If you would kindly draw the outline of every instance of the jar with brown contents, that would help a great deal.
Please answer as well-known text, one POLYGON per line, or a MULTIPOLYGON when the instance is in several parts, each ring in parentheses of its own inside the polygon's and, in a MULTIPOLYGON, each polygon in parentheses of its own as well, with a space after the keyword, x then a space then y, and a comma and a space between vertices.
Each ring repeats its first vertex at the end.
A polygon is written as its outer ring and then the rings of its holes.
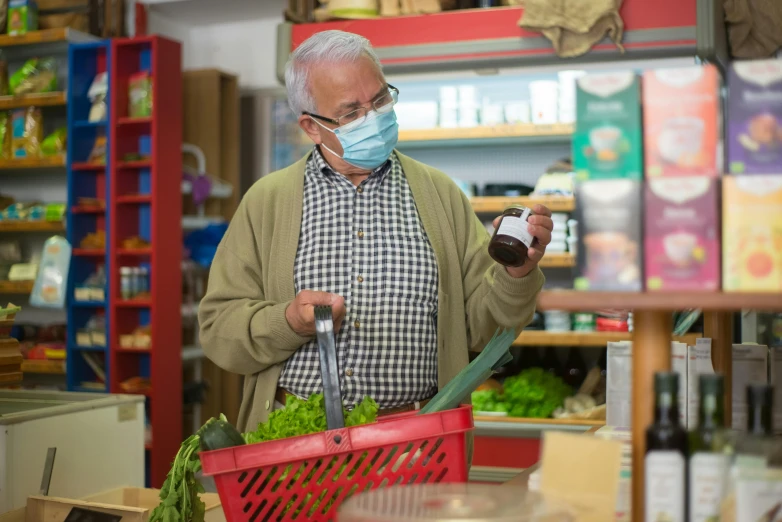
POLYGON ((501 219, 489 245, 489 254, 496 261, 505 266, 520 267, 528 260, 528 249, 534 240, 534 236, 529 233, 527 219, 533 214, 531 210, 520 205, 514 205, 505 209, 501 219))

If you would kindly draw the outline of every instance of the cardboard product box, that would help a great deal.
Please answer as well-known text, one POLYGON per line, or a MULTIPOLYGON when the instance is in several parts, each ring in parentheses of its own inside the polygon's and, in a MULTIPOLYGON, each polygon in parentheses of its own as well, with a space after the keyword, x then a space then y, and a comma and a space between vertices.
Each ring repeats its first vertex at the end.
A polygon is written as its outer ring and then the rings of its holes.
POLYGON ((629 341, 607 342, 606 402, 606 425, 616 427, 630 427, 632 422, 631 409, 632 379, 632 343, 629 341))
POLYGON ((782 292, 782 175, 758 176, 726 176, 723 180, 723 229, 722 240, 723 290, 730 291, 782 292))
POLYGON ((642 182, 624 179, 580 182, 576 187, 576 212, 579 229, 577 255, 577 271, 574 285, 577 290, 607 291, 640 291, 643 285, 642 274, 642 182))
POLYGON ((773 423, 776 433, 782 434, 782 346, 775 346, 770 349, 771 383, 774 387, 774 404, 773 423))
POLYGON ((729 172, 735 174, 775 174, 782 173, 782 60, 758 60, 756 61, 738 61, 731 64, 729 74, 727 141, 728 164, 729 172))
POLYGON ((686 428, 688 420, 688 406, 689 402, 688 395, 688 352, 686 343, 676 342, 671 342, 671 357, 672 355, 671 370, 679 375, 678 401, 679 409, 679 419, 682 426, 686 428))
POLYGON ((688 388, 687 394, 688 406, 687 405, 688 416, 686 426, 688 430, 696 429, 698 422, 699 396, 699 376, 705 374, 715 374, 712 362, 712 340, 709 338, 698 338, 694 346, 687 346, 688 355, 687 360, 688 388))
POLYGON ((720 80, 719 71, 712 65, 650 70, 645 72, 643 78, 644 157, 647 177, 690 176, 720 176, 722 171, 721 134, 720 80))
POLYGON ((734 344, 732 350, 732 429, 746 431, 748 416, 748 406, 746 400, 747 386, 751 384, 764 384, 768 382, 769 362, 769 351, 767 346, 755 344, 734 344))
POLYGON ((590 74, 577 79, 576 104, 576 123, 572 141, 574 169, 579 180, 626 178, 640 181, 643 170, 643 149, 641 125, 640 79, 633 71, 602 74, 590 74))
POLYGON ((645 189, 645 216, 644 271, 647 290, 693 290, 716 291, 720 285, 720 251, 719 194, 718 179, 706 177, 684 177, 680 178, 661 178, 648 180, 645 189))

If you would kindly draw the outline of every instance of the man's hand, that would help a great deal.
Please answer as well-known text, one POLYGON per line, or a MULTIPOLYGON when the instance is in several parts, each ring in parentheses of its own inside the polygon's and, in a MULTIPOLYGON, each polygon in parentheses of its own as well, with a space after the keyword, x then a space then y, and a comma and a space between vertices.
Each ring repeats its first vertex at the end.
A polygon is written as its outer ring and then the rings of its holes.
POLYGON ((346 314, 344 298, 338 295, 320 291, 302 290, 290 304, 287 308, 285 314, 288 322, 294 332, 303 337, 312 337, 315 333, 314 307, 320 305, 326 305, 332 307, 335 335, 339 330, 346 314))
MULTIPOLYGON (((550 242, 553 229, 553 222, 551 218, 551 211, 546 207, 537 203, 532 209, 534 215, 530 215, 528 219, 528 232, 536 238, 528 250, 528 259, 525 264, 519 267, 505 267, 510 276, 516 278, 524 277, 532 271, 543 257, 545 253, 546 247, 550 242)), ((495 229, 496 229, 502 216, 498 216, 493 223, 495 229)))

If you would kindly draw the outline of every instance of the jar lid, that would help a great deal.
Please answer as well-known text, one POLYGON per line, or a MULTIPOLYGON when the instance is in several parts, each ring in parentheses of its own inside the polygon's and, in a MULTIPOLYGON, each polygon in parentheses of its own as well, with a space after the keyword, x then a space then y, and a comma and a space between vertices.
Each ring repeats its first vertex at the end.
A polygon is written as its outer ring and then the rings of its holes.
POLYGON ((544 521, 569 522, 573 520, 571 510, 562 504, 545 498, 539 493, 503 486, 493 486, 469 484, 428 484, 422 485, 399 486, 371 491, 351 498, 339 510, 339 522, 403 522, 531 522, 544 521))
POLYGON ((531 213, 532 211, 532 210, 525 206, 520 204, 510 204, 512 205, 508 205, 505 209, 506 211, 510 209, 530 210, 531 213))

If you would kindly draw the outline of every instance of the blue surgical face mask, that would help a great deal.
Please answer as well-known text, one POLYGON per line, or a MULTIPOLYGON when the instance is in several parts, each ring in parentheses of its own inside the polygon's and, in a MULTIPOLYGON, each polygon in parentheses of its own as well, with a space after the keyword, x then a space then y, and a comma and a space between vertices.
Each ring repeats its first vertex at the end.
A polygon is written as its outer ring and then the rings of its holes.
MULTIPOLYGON (((390 156, 398 141, 398 126, 395 111, 391 108, 388 112, 370 111, 364 120, 353 124, 353 122, 334 129, 330 129, 313 118, 320 126, 336 135, 343 149, 342 159, 346 162, 361 169, 372 170, 382 165, 390 156)), ((321 143, 326 150, 339 157, 336 153, 321 143)))

